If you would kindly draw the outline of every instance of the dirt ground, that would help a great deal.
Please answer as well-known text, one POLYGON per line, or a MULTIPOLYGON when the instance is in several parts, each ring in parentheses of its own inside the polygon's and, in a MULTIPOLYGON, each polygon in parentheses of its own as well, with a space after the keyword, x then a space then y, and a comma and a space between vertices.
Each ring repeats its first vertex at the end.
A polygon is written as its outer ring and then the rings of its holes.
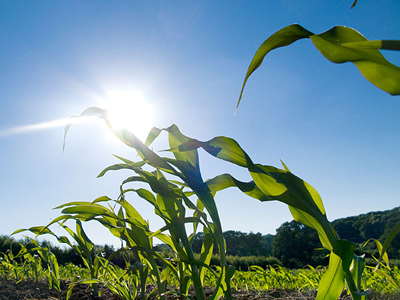
MULTIPOLYGON (((23 281, 17 284, 13 281, 7 280, 0 280, 0 300, 23 300, 27 299, 44 300, 65 300, 68 287, 65 282, 61 282, 61 292, 54 290, 50 290, 47 283, 43 282, 23 281)), ((248 291, 233 291, 233 299, 246 299, 253 300, 257 299, 262 300, 314 300, 316 295, 315 291, 302 292, 302 293, 296 290, 272 290, 263 293, 259 293, 248 291)), ((72 300, 104 300, 108 299, 112 300, 116 300, 119 298, 112 294, 109 290, 103 289, 101 296, 94 296, 90 289, 85 285, 75 287, 70 298, 72 300)), ((351 300, 351 298, 347 295, 343 295, 339 300, 351 300)), ((207 297, 213 293, 212 288, 205 291, 207 297)), ((178 299, 178 297, 174 295, 168 295, 166 299, 178 299)), ((373 295, 367 299, 383 299, 379 296, 373 295)), ((388 300, 398 300, 397 297, 383 297, 388 300)))

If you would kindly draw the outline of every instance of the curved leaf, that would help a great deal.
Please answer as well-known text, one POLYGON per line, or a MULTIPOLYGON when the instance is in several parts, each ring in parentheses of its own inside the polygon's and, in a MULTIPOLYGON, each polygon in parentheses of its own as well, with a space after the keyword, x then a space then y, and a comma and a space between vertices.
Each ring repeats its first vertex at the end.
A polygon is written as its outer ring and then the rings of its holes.
POLYGON ((217 177, 208 182, 209 189, 214 192, 231 186, 235 186, 248 195, 261 201, 267 201, 278 200, 297 210, 291 210, 294 217, 301 222, 317 230, 322 243, 327 249, 332 250, 334 244, 337 238, 336 234, 326 217, 324 207, 320 196, 316 190, 310 185, 298 177, 292 174, 283 163, 285 170, 269 166, 254 164, 247 154, 235 140, 225 137, 217 137, 207 142, 203 142, 193 139, 189 140, 181 145, 174 148, 170 151, 190 151, 201 147, 210 154, 216 157, 243 167, 247 167, 253 179, 255 186, 251 183, 243 183, 226 174, 217 177))
POLYGON ((78 206, 68 207, 62 210, 62 213, 67 214, 86 214, 101 215, 109 212, 109 210, 101 206, 89 205, 80 205, 78 206))
POLYGON ((368 40, 355 30, 351 28, 342 26, 337 26, 321 34, 311 36, 310 38, 318 50, 330 61, 336 63, 341 63, 350 62, 354 63, 364 77, 377 87, 392 95, 400 95, 400 68, 388 62, 378 50, 389 44, 393 46, 392 50, 399 50, 393 42, 386 43, 381 41, 374 41, 374 43, 368 43, 368 40), (375 45, 375 48, 368 48, 367 46, 375 45))
POLYGON ((141 161, 133 164, 115 164, 104 169, 97 177, 99 178, 105 175, 108 171, 112 171, 124 169, 132 170, 133 169, 142 167, 145 163, 146 162, 141 161))
POLYGON ((320 34, 314 34, 296 23, 283 28, 272 35, 260 46, 253 58, 248 68, 242 87, 237 105, 239 106, 243 93, 244 88, 250 75, 261 65, 266 55, 271 51, 277 48, 287 46, 300 39, 306 38, 310 38, 317 49, 330 61, 336 63, 341 63, 350 62, 354 63, 364 77, 377 87, 392 95, 400 95, 400 68, 392 64, 386 60, 379 50, 400 50, 400 41, 396 40, 381 40, 369 41, 357 31, 351 28, 342 26, 336 26, 325 32, 320 34))
POLYGON ((380 255, 380 259, 384 259, 384 260, 389 266, 388 261, 387 254, 386 252, 388 248, 393 240, 400 232, 400 222, 398 222, 393 228, 387 237, 384 243, 383 247, 379 248, 380 255))
POLYGON ((240 103, 246 83, 251 74, 261 65, 266 55, 271 51, 277 48, 287 46, 300 39, 307 38, 314 33, 307 30, 301 26, 297 24, 293 24, 281 29, 269 37, 259 48, 253 58, 248 68, 242 87, 237 105, 237 108, 240 103))

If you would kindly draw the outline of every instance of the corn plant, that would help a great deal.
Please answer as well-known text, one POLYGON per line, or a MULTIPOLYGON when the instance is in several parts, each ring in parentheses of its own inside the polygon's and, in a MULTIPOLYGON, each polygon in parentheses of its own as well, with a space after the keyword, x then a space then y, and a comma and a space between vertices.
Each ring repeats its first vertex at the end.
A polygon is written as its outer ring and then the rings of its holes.
MULTIPOLYGON (((190 250, 184 224, 188 222, 194 222, 196 228, 201 219, 203 225, 213 237, 221 256, 221 274, 218 281, 215 298, 223 294, 229 299, 229 282, 234 272, 233 268, 227 266, 221 225, 215 203, 214 196, 217 192, 230 187, 236 187, 245 194, 262 202, 277 200, 288 205, 294 219, 316 230, 323 246, 330 251, 329 267, 322 278, 316 299, 334 299, 339 297, 346 283, 353 298, 363 300, 367 291, 363 291, 357 283, 358 272, 350 272, 351 263, 362 271, 362 261, 355 256, 353 242, 340 239, 327 218, 322 201, 317 191, 309 184, 296 176, 282 163, 283 169, 254 163, 249 156, 234 139, 226 137, 216 137, 208 141, 200 141, 184 136, 175 125, 164 129, 153 128, 145 145, 127 130, 114 130, 118 137, 129 146, 135 148, 143 160, 137 163, 120 158, 125 163, 112 166, 101 172, 101 176, 109 170, 123 169, 131 169, 140 176, 129 178, 122 183, 139 181, 148 183, 157 196, 138 195, 155 205, 156 214, 163 217, 167 226, 153 234, 171 247, 180 258, 181 262, 188 259, 192 270, 191 278, 198 294, 203 296, 201 286, 201 278, 190 250), (253 180, 249 182, 240 181, 229 174, 222 174, 204 182, 201 176, 196 152, 200 148, 217 158, 247 169, 253 180), (176 159, 162 158, 148 148, 163 130, 168 132, 170 148, 176 159), (185 220, 183 203, 194 211, 194 217, 185 220), (170 175, 179 177, 183 182, 168 180, 162 175, 162 171, 170 175), (196 207, 186 196, 196 194, 199 200, 196 207), (156 168, 152 173, 145 171, 141 168, 145 163, 156 168), (209 223, 203 211, 205 207, 213 222, 209 223), (177 243, 179 239, 183 244, 186 251, 180 251, 177 243), (170 237, 160 234, 165 230, 170 230, 170 237), (192 189, 185 193, 180 187, 192 189)), ((63 206, 75 206, 62 211, 66 214, 75 213, 88 215, 94 207, 78 207, 82 204, 71 203, 63 206)), ((100 116, 107 121, 107 112, 99 108, 88 108, 82 115, 100 116)), ((123 195, 128 191, 121 188, 121 201, 125 201, 123 195)), ((104 209, 100 214, 109 214, 104 209)), ((179 276, 183 282, 183 272, 179 276)), ((99 215, 97 211, 91 218, 99 215)))
MULTIPOLYGON (((170 275, 180 278, 180 282, 188 280, 183 278, 186 276, 186 265, 185 261, 189 259, 179 243, 179 238, 174 239, 160 232, 156 233, 151 232, 146 222, 132 206, 124 199, 120 199, 118 203, 122 205, 117 213, 97 203, 92 203, 85 208, 81 205, 68 207, 63 210, 64 213, 69 213, 84 212, 87 214, 92 211, 91 219, 96 220, 108 228, 116 236, 125 241, 127 246, 125 251, 128 250, 135 254, 137 261, 141 263, 138 269, 142 284, 142 296, 146 285, 147 275, 150 275, 157 285, 159 294, 161 295, 166 292, 167 285, 170 275), (173 249, 181 254, 186 256, 184 261, 178 261, 179 268, 175 266, 155 251, 153 249, 152 236, 156 236, 169 244, 173 249), (93 212, 94 205, 98 210, 103 209, 101 214, 93 212), (157 258, 164 266, 161 271, 157 263, 157 258)), ((156 204, 156 209, 163 210, 156 204)), ((143 195, 144 189, 139 192, 143 195)), ((166 212, 162 212, 164 217, 166 212)), ((185 291, 189 288, 184 287, 185 291)))
POLYGON ((210 189, 215 192, 231 187, 236 187, 244 193, 262 202, 276 200, 287 204, 295 220, 315 229, 318 233, 322 245, 331 252, 330 256, 329 267, 322 278, 318 292, 318 299, 335 299, 339 296, 344 286, 345 279, 354 299, 362 299, 367 291, 358 290, 350 269, 354 256, 354 246, 352 242, 340 239, 327 218, 322 201, 317 191, 309 184, 291 173, 285 164, 283 164, 284 169, 254 163, 248 155, 235 140, 225 137, 216 137, 209 141, 203 142, 191 139, 170 151, 179 152, 202 148, 211 155, 239 166, 247 168, 253 180, 249 182, 242 182, 228 174, 222 174, 206 182, 210 189))
MULTIPOLYGON (((224 294, 226 298, 230 299, 230 280, 234 272, 233 268, 227 265, 222 230, 214 198, 216 192, 234 186, 247 195, 263 202, 277 200, 288 205, 295 220, 313 228, 317 231, 322 245, 331 252, 329 266, 320 283, 317 299, 335 299, 339 296, 346 283, 354 299, 363 299, 367 291, 362 290, 359 279, 363 269, 363 260, 354 255, 354 244, 339 238, 326 216, 322 201, 316 190, 310 185, 291 173, 282 162, 284 169, 254 163, 249 156, 234 139, 223 137, 217 137, 205 142, 185 137, 175 125, 164 129, 169 135, 170 150, 176 158, 162 158, 147 147, 158 137, 162 130, 154 128, 145 144, 141 143, 132 133, 125 130, 115 131, 119 138, 128 145, 136 149, 143 161, 133 162, 123 158, 119 158, 123 163, 108 167, 99 176, 111 170, 130 169, 137 175, 127 178, 122 184, 120 197, 114 202, 121 206, 117 213, 113 210, 99 204, 99 202, 112 200, 107 197, 101 197, 92 202, 73 202, 62 205, 64 216, 57 218, 54 222, 71 218, 84 221, 95 220, 107 227, 115 235, 124 240, 129 247, 137 252, 140 260, 150 267, 150 272, 157 283, 160 295, 165 292, 169 273, 179 279, 181 295, 187 295, 189 280, 193 282, 199 299, 204 299, 203 278, 212 253, 213 242, 217 245, 221 258, 221 270, 213 297, 217 298, 224 294), (200 147, 213 156, 247 169, 253 180, 249 182, 242 182, 228 174, 222 174, 204 182, 200 173, 197 151, 200 147), (155 232, 151 232, 147 223, 124 197, 129 192, 134 193, 154 206, 156 214, 164 220, 166 225, 155 232), (160 273, 154 259, 158 254, 152 248, 151 237, 157 237, 170 246, 178 258, 176 267, 161 257, 166 266, 160 273), (193 223, 195 231, 199 224, 203 225, 205 236, 202 255, 200 261, 196 260, 190 245, 190 239, 184 225, 188 223, 193 223), (152 191, 144 189, 125 189, 125 184, 136 182, 147 183, 152 191), (195 193, 198 197, 197 206, 188 198, 195 193), (178 177, 181 181, 167 179, 164 173, 178 177), (186 207, 194 211, 193 217, 186 217, 186 207), (143 170, 144 165, 153 167, 153 171, 143 170), (213 222, 208 221, 205 209, 213 222), (351 272, 351 263, 357 271, 351 272)), ((102 116, 107 122, 107 112, 98 108, 90 108, 82 114, 102 116)))
MULTIPOLYGON (((35 246, 30 249, 28 253, 24 254, 24 259, 28 260, 28 261, 32 262, 35 272, 35 281, 39 280, 39 274, 36 275, 37 271, 42 269, 42 261, 46 264, 47 268, 46 272, 41 272, 47 279, 50 289, 54 288, 60 292, 60 278, 59 267, 58 262, 55 256, 50 250, 49 248, 45 247, 40 247, 36 240, 31 239, 30 242, 35 246)), ((24 246, 23 249, 27 249, 24 246)))
MULTIPOLYGON (((36 236, 47 234, 54 236, 60 243, 66 244, 75 250, 80 256, 84 264, 89 271, 91 278, 95 279, 99 276, 100 264, 98 257, 94 252, 94 245, 86 234, 83 228, 82 223, 79 219, 74 219, 76 222, 76 233, 66 225, 64 224, 66 220, 72 218, 63 216, 54 220, 46 226, 41 226, 31 227, 28 229, 19 229, 12 233, 12 235, 25 231, 29 231, 36 234, 36 236), (58 224, 69 233, 76 243, 74 244, 65 236, 58 236, 47 227, 55 223, 58 224)), ((48 264, 52 266, 54 274, 58 274, 58 263, 54 256, 50 256, 41 250, 42 255, 48 259, 48 264)), ((98 294, 99 292, 97 285, 94 281, 91 285, 95 293, 98 294)))
POLYGON ((0 276, 4 276, 6 280, 10 275, 15 279, 17 283, 23 280, 32 280, 37 282, 41 279, 46 278, 50 288, 55 288, 56 290, 60 290, 59 273, 59 268, 57 260, 54 254, 47 247, 40 247, 37 241, 28 238, 30 248, 19 242, 20 249, 15 256, 10 249, 5 253, 0 253, 2 256, 0 259, 0 276))
POLYGON ((17 283, 18 281, 23 280, 23 276, 19 276, 18 266, 18 262, 14 259, 14 256, 11 250, 7 250, 5 253, 3 252, 0 253, 2 256, 0 259, 0 267, 1 275, 5 280, 13 278, 17 283))
MULTIPOLYGON (((137 175, 125 179, 120 188, 121 194, 115 202, 120 206, 118 214, 98 204, 99 200, 96 200, 89 205, 85 204, 70 203, 62 206, 64 214, 84 214, 106 226, 112 233, 126 242, 127 246, 140 254, 140 260, 150 267, 150 272, 155 278, 160 294, 165 292, 168 279, 171 275, 178 279, 179 283, 180 295, 184 297, 188 293, 190 282, 193 282, 198 299, 204 299, 203 283, 206 270, 209 266, 214 243, 217 247, 221 260, 221 271, 213 298, 218 298, 223 294, 229 298, 230 292, 230 279, 234 272, 234 268, 227 265, 225 251, 225 245, 222 233, 222 229, 213 194, 206 183, 202 180, 198 160, 198 155, 196 150, 179 153, 175 153, 175 159, 169 158, 162 158, 152 151, 131 133, 127 131, 118 131, 124 141, 130 146, 136 149, 143 161, 135 162, 118 157, 123 163, 117 164, 105 169, 99 176, 103 176, 109 170, 129 169, 137 175), (165 222, 165 226, 154 232, 150 231, 147 223, 126 199, 126 193, 132 193, 154 206, 155 214, 165 222), (176 259, 168 262, 153 250, 152 237, 157 237, 171 248, 176 255, 176 259), (203 226, 204 236, 202 251, 199 258, 195 257, 192 249, 191 242, 200 224, 203 226), (142 189, 125 188, 126 184, 138 182, 149 184, 150 190, 142 189), (155 263, 155 255, 166 267, 159 273, 155 263), (193 224, 194 233, 189 235, 186 230, 185 224, 193 224), (198 197, 196 205, 190 198, 194 195, 198 197), (177 177, 177 180, 169 180, 165 175, 177 177), (190 217, 185 214, 187 210, 194 212, 190 217), (146 171, 143 166, 153 170, 146 171)), ((188 140, 174 125, 164 130, 168 131, 170 147, 174 147, 188 140)), ((84 115, 103 114, 105 117, 106 112, 97 108, 92 108, 85 111, 84 115)), ((148 145, 158 136, 160 130, 154 129, 148 141, 148 145)))
POLYGON ((232 280, 232 286, 239 290, 239 289, 250 290, 255 290, 259 292, 275 289, 295 289, 300 291, 313 290, 317 290, 322 271, 318 270, 312 269, 295 270, 291 270, 278 266, 269 266, 268 268, 264 269, 258 266, 251 266, 249 271, 245 272, 241 271, 236 272, 232 280))
POLYGON ((98 261, 100 262, 103 272, 96 278, 82 278, 81 280, 75 281, 72 283, 67 294, 67 299, 70 297, 72 289, 78 284, 82 284, 93 285, 93 284, 105 286, 107 288, 114 294, 118 296, 121 300, 132 300, 136 299, 137 295, 137 290, 139 279, 135 271, 131 267, 125 270, 115 265, 111 264, 109 260, 98 256, 98 261))
MULTIPOLYGON (((242 87, 237 105, 239 106, 247 81, 254 71, 260 67, 266 55, 272 50, 289 45, 300 39, 309 38, 324 57, 334 63, 342 63, 351 62, 358 68, 362 75, 374 85, 392 95, 400 95, 400 68, 386 60, 379 50, 400 50, 400 40, 381 40, 369 41, 357 31, 351 28, 341 26, 337 26, 321 34, 315 34, 296 23, 278 31, 269 37, 257 50, 248 68, 242 87)), ((248 159, 244 166, 248 168, 250 172, 257 173, 253 177, 255 184, 265 193, 289 205, 292 214, 296 220, 316 230, 324 247, 331 251, 329 269, 321 280, 322 286, 319 290, 317 299, 336 298, 340 295, 340 291, 344 285, 344 278, 354 299, 364 299, 366 292, 362 292, 361 279, 365 264, 364 258, 354 255, 354 245, 348 241, 344 241, 339 238, 326 218, 324 209, 317 193, 307 187, 306 199, 306 210, 296 203, 275 197, 283 196, 286 188, 290 191, 290 185, 294 193, 301 192, 297 188, 293 189, 294 180, 286 178, 282 182, 282 176, 275 176, 275 171, 265 169, 265 166, 258 170, 248 159), (272 180, 276 180, 277 190, 271 193, 271 186, 265 187, 261 181, 260 174, 268 174, 272 180), (282 183, 285 187, 279 193, 278 188, 282 183), (352 271, 349 270, 352 263, 352 271)), ((400 233, 400 222, 393 229, 383 247, 379 247, 381 259, 385 259, 386 250, 396 234, 400 233)), ((301 200, 301 195, 295 193, 296 200, 301 200)), ((284 166, 286 172, 290 171, 284 166)))
POLYGON ((86 268, 83 268, 75 265, 69 262, 66 265, 60 266, 60 271, 59 269, 60 274, 60 278, 63 278, 64 280, 71 281, 76 281, 80 279, 81 278, 90 278, 90 275, 86 268))
POLYGON ((15 256, 10 253, 10 255, 15 262, 19 261, 20 280, 18 281, 25 280, 32 280, 38 282, 40 278, 43 274, 42 261, 40 257, 37 253, 31 251, 24 245, 20 243, 20 250, 15 256))

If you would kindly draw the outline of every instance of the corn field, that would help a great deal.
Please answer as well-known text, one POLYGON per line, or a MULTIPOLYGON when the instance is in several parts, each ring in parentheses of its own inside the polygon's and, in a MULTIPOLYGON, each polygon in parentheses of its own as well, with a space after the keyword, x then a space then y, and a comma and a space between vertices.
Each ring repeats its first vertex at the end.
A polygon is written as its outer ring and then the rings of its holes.
MULTIPOLYGON (((46 282, 49 288, 60 291, 61 282, 69 282, 69 295, 71 295, 78 284, 90 285, 94 283, 100 288, 107 288, 121 299, 134 299, 140 295, 140 273, 138 269, 131 265, 124 269, 112 264, 107 264, 106 260, 100 257, 101 266, 98 271, 96 280, 92 279, 89 268, 79 267, 70 263, 59 267, 56 261, 52 260, 52 264, 48 263, 48 258, 52 254, 41 256, 49 249, 43 248, 33 248, 28 251, 24 247, 15 257, 5 252, 0 260, 0 280, 12 280, 18 283, 22 281, 46 282), (22 263, 17 261, 23 257, 22 263)), ((282 290, 296 290, 303 293, 317 291, 325 268, 314 268, 310 266, 305 269, 291 270, 278 266, 270 266, 266 269, 256 266, 252 266, 249 271, 236 271, 231 280, 231 287, 235 292, 242 291, 249 295, 261 295, 267 291, 282 290)), ((400 296, 399 292, 400 272, 396 265, 392 270, 384 269, 377 271, 370 267, 365 270, 363 280, 363 285, 368 286, 375 294, 382 295, 400 296)), ((179 296, 179 282, 176 278, 170 277, 167 294, 179 296)), ((204 286, 216 287, 218 277, 213 272, 207 271, 204 278, 204 286)), ((144 297, 150 298, 155 296, 154 291, 144 293, 144 297)), ((155 282, 149 277, 148 286, 154 286, 155 282)))
MULTIPOLYGON (((193 298, 189 290, 194 289, 196 299, 232 299, 232 291, 244 290, 259 293, 273 289, 317 290, 316 300, 336 300, 345 291, 355 300, 365 300, 372 291, 395 294, 399 291, 399 270, 395 267, 391 268, 386 250, 391 241, 400 230, 399 223, 395 226, 387 241, 373 240, 381 254, 376 259, 377 268, 372 269, 365 265, 365 257, 354 254, 355 243, 340 238, 327 218, 321 197, 310 184, 293 174, 283 162, 280 168, 254 162, 246 151, 232 138, 221 136, 203 142, 184 135, 176 125, 161 129, 153 128, 144 144, 129 130, 113 128, 107 110, 91 106, 80 115, 102 118, 121 141, 136 151, 135 160, 116 156, 118 162, 102 171, 98 177, 104 176, 109 172, 124 170, 132 173, 118 186, 119 196, 115 199, 103 195, 93 200, 69 202, 57 207, 62 213, 47 225, 17 230, 13 234, 29 231, 37 236, 51 235, 60 243, 72 248, 81 256, 85 268, 69 265, 61 267, 50 250, 38 245, 28 250, 24 246, 18 254, 2 253, 0 275, 2 279, 14 279, 17 283, 27 279, 35 281, 46 280, 51 288, 60 290, 60 279, 69 281, 68 299, 76 285, 89 285, 95 294, 100 295, 104 286, 121 299, 165 299, 169 294, 181 299, 193 298), (227 261, 223 229, 216 203, 218 192, 228 188, 235 188, 245 196, 259 202, 278 201, 288 206, 295 220, 316 230, 323 247, 329 251, 329 266, 317 269, 289 270, 274 266, 264 269, 254 266, 247 272, 236 271, 227 261), (85 222, 96 222, 108 229, 109 233, 122 241, 124 246, 117 253, 129 253, 137 261, 123 269, 111 263, 112 257, 107 259, 96 253, 94 245, 84 230, 85 222), (227 173, 221 174, 207 180, 203 179, 199 159, 199 150, 204 151, 213 158, 246 170, 251 177, 251 181, 242 181, 227 173), (147 217, 140 214, 133 204, 141 200, 152 206, 157 217, 161 219, 164 225, 156 230, 151 230, 147 217), (168 144, 165 156, 161 156, 150 148, 163 132, 168 135, 168 144), (204 238, 200 255, 195 255, 192 246, 193 237, 199 231, 203 232, 204 238), (167 245, 172 252, 171 257, 165 257, 154 249, 156 239, 167 245), (214 251, 218 253, 220 264, 216 266, 210 263, 214 251), (58 235, 50 228, 57 225, 62 227, 66 235, 58 235), (208 293, 207 287, 212 287, 212 293, 208 293)), ((288 45, 300 39, 309 38, 325 57, 336 63, 353 62, 365 77, 380 88, 392 94, 399 94, 399 68, 392 65, 380 55, 379 49, 400 50, 399 42, 379 43, 367 40, 352 28, 336 27, 322 34, 314 34, 298 25, 291 25, 277 32, 263 43, 256 53, 246 74, 238 104, 249 76, 262 64, 264 58, 271 50, 288 45)), ((64 142, 70 126, 65 127, 64 142)))

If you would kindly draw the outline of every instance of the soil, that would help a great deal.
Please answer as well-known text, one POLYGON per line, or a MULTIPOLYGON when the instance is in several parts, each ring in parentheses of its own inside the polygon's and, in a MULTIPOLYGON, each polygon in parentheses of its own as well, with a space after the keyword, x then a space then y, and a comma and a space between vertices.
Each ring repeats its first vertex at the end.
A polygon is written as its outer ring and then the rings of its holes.
MULTIPOLYGON (((27 299, 36 300, 62 300, 66 299, 66 295, 68 290, 68 286, 65 282, 61 282, 61 292, 54 289, 49 289, 48 284, 44 282, 22 281, 17 284, 15 281, 9 280, 0 280, 0 300, 23 300, 27 299)), ((250 291, 233 291, 232 294, 234 300, 257 300, 314 300, 316 295, 315 291, 300 292, 296 290, 278 290, 276 289, 261 293, 250 291)), ((111 293, 109 290, 103 288, 102 290, 101 296, 95 296, 91 290, 87 285, 79 285, 74 288, 70 300, 118 300, 119 298, 111 293)), ((350 296, 344 294, 338 299, 342 300, 351 300, 350 296)), ((179 299, 176 295, 166 295, 167 300, 179 299)), ((214 290, 210 288, 205 290, 206 296, 210 296, 214 290)), ((384 298, 388 300, 400 299, 395 297, 384 298)), ((383 299, 381 298, 369 297, 369 299, 383 299)), ((150 286, 148 290, 152 290, 150 286)))

